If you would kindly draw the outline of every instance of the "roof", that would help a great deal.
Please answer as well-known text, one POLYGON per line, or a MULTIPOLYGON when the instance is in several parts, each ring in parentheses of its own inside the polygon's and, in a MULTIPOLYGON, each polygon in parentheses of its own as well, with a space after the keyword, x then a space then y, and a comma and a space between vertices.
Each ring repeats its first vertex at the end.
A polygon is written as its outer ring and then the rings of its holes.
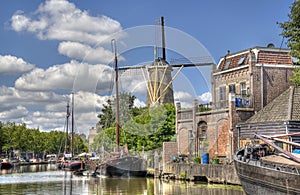
POLYGON ((293 65, 293 61, 289 49, 276 48, 272 47, 259 47, 257 46, 252 48, 231 54, 229 53, 225 56, 220 59, 217 69, 217 71, 222 71, 234 68, 236 68, 243 65, 248 65, 249 63, 250 57, 250 53, 256 54, 255 55, 255 60, 256 64, 265 64, 288 65, 292 66, 293 65))
POLYGON ((291 120, 296 121, 300 121, 300 87, 294 87, 292 86, 284 92, 267 105, 261 110, 254 115, 245 122, 246 123, 257 123, 268 122, 289 121, 291 120))

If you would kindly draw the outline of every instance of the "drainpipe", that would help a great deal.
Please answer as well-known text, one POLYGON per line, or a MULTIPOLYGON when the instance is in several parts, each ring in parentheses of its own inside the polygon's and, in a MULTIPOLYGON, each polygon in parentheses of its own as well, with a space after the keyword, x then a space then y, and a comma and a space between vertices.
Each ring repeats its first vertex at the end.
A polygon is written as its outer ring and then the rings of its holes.
POLYGON ((235 116, 236 112, 235 103, 235 93, 231 92, 229 94, 229 118, 228 116, 229 122, 228 126, 229 134, 230 146, 229 157, 230 163, 232 159, 232 153, 233 143, 232 138, 233 140, 233 127, 235 123, 235 116))
POLYGON ((211 82, 212 86, 211 84, 212 88, 212 99, 213 103, 212 108, 215 109, 216 107, 216 80, 214 75, 212 74, 216 72, 216 64, 212 64, 211 67, 211 80, 212 84, 211 82))
POLYGON ((198 140, 197 126, 196 119, 196 114, 198 110, 198 101, 196 98, 193 102, 193 127, 194 143, 195 144, 194 147, 194 155, 196 155, 197 157, 198 153, 198 144, 197 146, 198 140))
POLYGON ((250 95, 249 97, 250 103, 250 107, 254 108, 254 87, 253 89, 254 83, 253 74, 254 62, 254 58, 253 54, 254 55, 251 50, 250 48, 249 53, 249 57, 250 55, 249 62, 249 70, 248 68, 249 74, 249 87, 250 91, 248 95, 250 95))
POLYGON ((263 109, 264 105, 264 68, 262 63, 261 68, 261 109, 263 109))
POLYGON ((181 118, 180 113, 181 108, 181 104, 182 103, 178 102, 176 104, 176 124, 175 129, 176 127, 175 131, 176 129, 176 136, 177 134, 176 138, 177 146, 177 152, 179 156, 179 150, 180 152, 179 147, 179 129, 178 129, 179 127, 178 122, 181 118))

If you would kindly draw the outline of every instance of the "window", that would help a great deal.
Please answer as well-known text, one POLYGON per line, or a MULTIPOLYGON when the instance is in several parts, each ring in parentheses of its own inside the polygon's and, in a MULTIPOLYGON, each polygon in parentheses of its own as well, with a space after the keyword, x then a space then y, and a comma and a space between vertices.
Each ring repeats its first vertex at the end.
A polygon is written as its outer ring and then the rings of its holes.
POLYGON ((220 109, 221 108, 222 108, 226 107, 227 103, 226 105, 226 87, 225 86, 223 87, 218 88, 220 89, 219 96, 220 109))
POLYGON ((236 93, 235 84, 231 84, 230 86, 229 84, 229 93, 232 93, 230 92, 235 93, 236 93))
POLYGON ((244 82, 240 84, 241 86, 241 96, 246 96, 247 94, 247 90, 246 83, 244 82))
POLYGON ((226 87, 224 86, 225 87, 220 87, 220 101, 225 100, 226 100, 226 87))
POLYGON ((203 153, 208 151, 208 147, 207 134, 207 123, 203 121, 199 123, 198 124, 198 154, 203 153))

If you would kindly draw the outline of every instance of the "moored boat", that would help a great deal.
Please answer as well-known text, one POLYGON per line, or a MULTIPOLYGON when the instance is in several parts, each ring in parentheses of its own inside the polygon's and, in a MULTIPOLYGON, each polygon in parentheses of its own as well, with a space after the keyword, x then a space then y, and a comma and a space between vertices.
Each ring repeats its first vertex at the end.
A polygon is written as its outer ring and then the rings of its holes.
POLYGON ((62 159, 58 159, 56 162, 57 164, 57 168, 60 169, 70 170, 72 171, 81 170, 85 169, 85 162, 80 158, 76 156, 74 156, 74 93, 72 93, 72 113, 70 113, 69 106, 70 108, 69 103, 67 104, 66 123, 66 134, 65 147, 63 157, 62 159), (68 137, 69 119, 70 115, 72 116, 72 120, 71 135, 71 139, 70 154, 67 154, 68 137))
MULTIPOLYGON (((273 194, 279 195, 288 194, 300 194, 300 158, 299 154, 295 154, 284 150, 262 136, 256 134, 256 136, 265 142, 267 144, 248 144, 243 148, 238 151, 234 157, 234 162, 237 174, 243 187, 244 191, 248 194, 273 194), (274 150, 275 148, 279 153, 274 150)), ((293 144, 297 145, 296 143, 293 144)))
POLYGON ((114 153, 110 153, 101 164, 98 165, 94 173, 99 173, 100 176, 115 177, 146 177, 147 171, 147 162, 146 158, 138 156, 132 156, 128 154, 127 144, 124 149, 120 150, 120 140, 119 135, 120 137, 119 126, 119 106, 118 83, 118 66, 117 53, 116 42, 113 38, 112 43, 114 52, 115 62, 115 77, 116 103, 115 107, 116 113, 116 148, 114 153))
POLYGON ((13 164, 6 159, 2 159, 4 160, 1 160, 1 167, 0 165, 1 169, 9 169, 13 167, 13 164))
POLYGON ((125 156, 123 157, 119 157, 115 159, 111 159, 100 165, 100 170, 98 171, 102 176, 113 177, 146 177, 147 173, 147 165, 145 160, 139 157, 131 156, 125 156))

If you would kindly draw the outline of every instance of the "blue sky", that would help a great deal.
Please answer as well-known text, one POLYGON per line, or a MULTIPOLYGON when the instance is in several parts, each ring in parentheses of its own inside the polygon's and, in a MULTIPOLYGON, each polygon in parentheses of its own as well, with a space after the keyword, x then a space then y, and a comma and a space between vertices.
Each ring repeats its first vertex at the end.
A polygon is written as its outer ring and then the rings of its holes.
MULTIPOLYGON (((118 1, 114 0, 106 1, 84 0, 62 1, 18 0, 1 0, 0 5, 0 121, 6 121, 25 122, 29 127, 38 128, 47 131, 53 129, 63 129, 66 105, 71 91, 75 90, 77 132, 87 132, 98 120, 96 116, 103 104, 112 93, 112 69, 109 65, 112 59, 110 40, 115 37, 118 41, 120 65, 131 65, 144 64, 153 60, 153 45, 159 44, 155 25, 160 17, 164 15, 166 28, 167 60, 195 57, 204 60, 210 58, 218 64, 219 59, 226 54, 228 50, 235 52, 257 46, 265 46, 269 43, 273 43, 277 47, 286 47, 285 40, 280 36, 281 30, 276 22, 283 22, 288 20, 288 15, 292 0, 257 0, 247 1, 243 0, 179 1, 118 1)), ((192 68, 183 70, 174 81, 174 93, 176 100, 181 101, 184 107, 189 107, 193 99, 197 99, 201 102, 209 101, 210 95, 209 75, 206 69, 192 68)), ((133 92, 138 98, 135 105, 144 105, 145 87, 142 83, 142 74, 131 71, 121 78, 121 90, 133 92)))

